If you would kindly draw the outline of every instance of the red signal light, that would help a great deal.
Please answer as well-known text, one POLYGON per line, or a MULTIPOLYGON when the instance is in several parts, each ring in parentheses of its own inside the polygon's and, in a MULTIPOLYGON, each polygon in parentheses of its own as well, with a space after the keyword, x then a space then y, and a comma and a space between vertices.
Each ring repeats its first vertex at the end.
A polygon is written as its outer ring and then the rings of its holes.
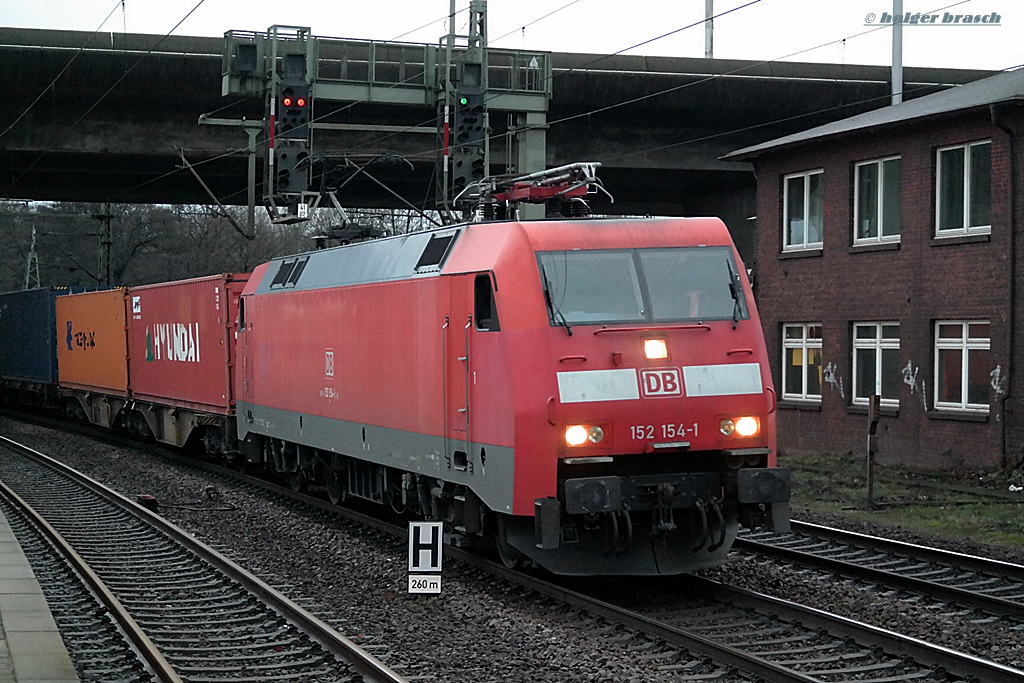
POLYGON ((296 102, 296 105, 301 108, 301 107, 305 107, 307 103, 305 98, 299 97, 296 102))
POLYGON ((286 107, 291 107, 293 102, 292 98, 289 96, 285 96, 282 101, 283 106, 286 107))

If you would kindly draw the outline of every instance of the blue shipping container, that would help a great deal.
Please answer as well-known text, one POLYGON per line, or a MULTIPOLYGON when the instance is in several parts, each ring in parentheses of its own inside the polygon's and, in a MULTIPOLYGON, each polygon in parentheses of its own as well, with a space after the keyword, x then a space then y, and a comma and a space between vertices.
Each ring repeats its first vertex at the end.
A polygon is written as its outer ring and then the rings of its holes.
POLYGON ((4 293, 0 295, 0 380, 55 384, 58 380, 56 345, 55 300, 57 296, 84 291, 84 287, 54 287, 4 293))

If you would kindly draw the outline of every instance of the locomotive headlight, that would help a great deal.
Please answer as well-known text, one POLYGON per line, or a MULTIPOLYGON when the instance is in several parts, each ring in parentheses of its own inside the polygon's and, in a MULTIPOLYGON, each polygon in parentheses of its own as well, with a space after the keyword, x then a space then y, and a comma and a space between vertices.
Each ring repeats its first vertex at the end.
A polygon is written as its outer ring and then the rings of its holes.
POLYGON ((600 443, 604 438, 604 431, 600 426, 576 425, 571 425, 566 428, 565 433, 565 442, 568 446, 573 447, 585 445, 589 443, 594 444, 600 443))
POLYGON ((747 437, 756 435, 759 431, 759 423, 756 418, 748 416, 738 418, 735 425, 736 434, 742 437, 747 437))
POLYGON ((730 436, 734 434, 741 437, 747 437, 756 435, 759 432, 760 424, 757 418, 749 416, 745 416, 732 419, 723 419, 720 423, 720 430, 723 435, 730 436))
POLYGON ((645 339, 643 343, 644 345, 644 351, 646 359, 650 360, 667 359, 668 357, 667 342, 663 339, 645 339))
POLYGON ((582 425, 573 425, 566 428, 565 433, 565 441, 568 446, 579 446, 588 442, 588 431, 586 427, 582 425))

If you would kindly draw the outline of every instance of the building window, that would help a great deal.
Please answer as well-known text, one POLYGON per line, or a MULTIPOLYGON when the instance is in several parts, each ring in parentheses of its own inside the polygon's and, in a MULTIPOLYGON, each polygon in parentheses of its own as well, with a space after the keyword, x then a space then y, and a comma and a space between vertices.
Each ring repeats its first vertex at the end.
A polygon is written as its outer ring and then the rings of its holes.
POLYGON ((991 141, 986 141, 937 150, 936 221, 936 236, 942 237, 972 234, 988 234, 991 230, 990 212, 991 198, 991 141))
POLYGON ((989 411, 989 404, 991 363, 990 340, 990 325, 988 321, 938 321, 935 325, 935 408, 941 410, 989 411))
POLYGON ((784 250, 793 250, 821 248, 823 240, 823 172, 820 170, 787 176, 784 180, 784 250))
POLYGON ((899 348, 900 350, 899 324, 894 322, 882 323, 858 323, 854 325, 853 366, 854 372, 853 403, 867 405, 872 394, 879 394, 883 405, 898 406, 898 393, 902 378, 900 367, 899 348))
POLYGON ((901 161, 899 157, 895 157, 857 164, 855 173, 854 240, 855 244, 898 241, 901 233, 900 211, 901 207, 901 194, 900 179, 901 161))
POLYGON ((820 323, 811 324, 787 324, 783 326, 783 399, 821 401, 822 367, 822 327, 820 323))

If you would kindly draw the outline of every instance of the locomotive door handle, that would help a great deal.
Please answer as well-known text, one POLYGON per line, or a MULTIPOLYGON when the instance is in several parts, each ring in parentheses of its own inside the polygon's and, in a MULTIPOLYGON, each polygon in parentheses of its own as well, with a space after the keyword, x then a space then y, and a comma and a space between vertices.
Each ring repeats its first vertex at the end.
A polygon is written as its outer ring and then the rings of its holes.
POLYGON ((744 348, 740 349, 734 349, 726 352, 726 355, 729 356, 742 353, 749 355, 753 355, 753 350, 748 348, 744 348))
POLYGON ((548 416, 547 419, 551 426, 557 425, 554 419, 553 410, 555 402, 555 399, 552 395, 547 401, 548 416))
POLYGON ((777 407, 777 400, 776 393, 773 387, 767 387, 766 389, 769 394, 771 398, 771 405, 768 414, 774 413, 777 407))

